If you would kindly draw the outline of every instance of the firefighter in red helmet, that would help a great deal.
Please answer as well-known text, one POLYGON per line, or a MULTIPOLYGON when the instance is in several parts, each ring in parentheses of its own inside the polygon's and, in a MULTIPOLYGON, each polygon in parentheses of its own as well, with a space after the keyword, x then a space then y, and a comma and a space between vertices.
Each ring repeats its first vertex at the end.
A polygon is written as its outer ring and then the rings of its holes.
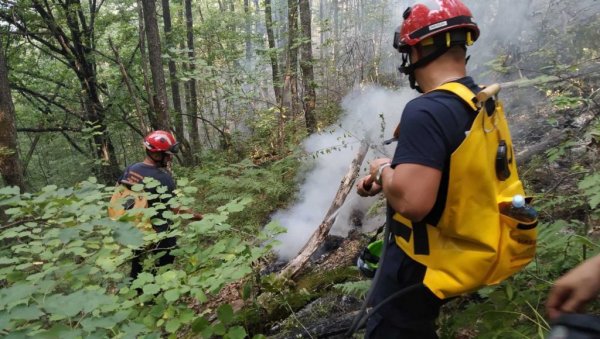
POLYGON ((404 21, 397 29, 394 36, 393 47, 402 54, 402 64, 399 71, 409 76, 411 87, 422 93, 422 89, 415 84, 415 71, 426 66, 455 46, 466 50, 466 46, 472 45, 479 37, 479 28, 473 20, 470 10, 460 1, 452 1, 423 1, 426 3, 419 3, 406 9, 403 15, 404 21), (411 53, 415 54, 415 61, 408 63, 411 59, 411 53))
MULTIPOLYGON (((481 88, 466 73, 466 48, 479 38, 479 28, 473 21, 471 11, 459 0, 421 0, 404 11, 402 24, 395 32, 393 46, 401 55, 401 72, 408 75, 411 87, 424 94, 409 102, 403 110, 400 123, 394 135, 398 143, 393 158, 378 158, 370 162, 370 174, 357 182, 357 193, 362 196, 372 196, 382 192, 388 201, 387 221, 395 237, 413 237, 417 235, 417 228, 404 234, 398 234, 407 229, 393 227, 397 222, 394 217, 399 214, 416 223, 436 224, 445 208, 445 200, 448 192, 450 156, 463 142, 471 127, 476 114, 456 95, 448 91, 435 90, 445 83, 458 83, 471 93, 478 93, 481 88)), ((444 301, 422 284, 427 267, 416 261, 392 240, 387 244, 378 279, 374 282, 371 306, 381 305, 368 317, 365 338, 437 338, 435 322, 444 301), (387 302, 383 301, 404 288, 408 292, 387 302)))
MULTIPOLYGON (((179 148, 179 144, 170 132, 159 130, 150 133, 145 137, 143 143, 146 153, 144 160, 129 166, 118 180, 118 184, 130 187, 136 184, 143 184, 144 178, 149 177, 159 182, 158 186, 143 188, 156 198, 148 200, 148 206, 156 208, 158 213, 152 220, 152 228, 157 232, 169 231, 170 225, 169 219, 163 217, 163 212, 167 211, 166 205, 176 187, 176 184, 171 172, 168 168, 179 148), (158 194, 158 187, 162 187, 167 190, 158 194)), ((176 245, 176 237, 168 237, 151 246, 147 250, 164 254, 157 260, 156 266, 163 266, 174 262, 174 257, 170 252, 176 245)), ((149 251, 138 250, 132 261, 132 266, 130 275, 133 281, 142 270, 142 257, 149 251)), ((192 213, 196 221, 203 218, 203 214, 191 212, 187 210, 171 209, 174 213, 192 213)))

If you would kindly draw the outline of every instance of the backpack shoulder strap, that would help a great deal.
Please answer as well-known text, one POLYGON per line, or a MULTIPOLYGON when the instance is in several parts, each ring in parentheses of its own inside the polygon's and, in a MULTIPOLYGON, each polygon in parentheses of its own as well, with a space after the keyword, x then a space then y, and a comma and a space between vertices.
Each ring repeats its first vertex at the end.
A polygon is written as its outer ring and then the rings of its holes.
POLYGON ((475 104, 476 100, 476 96, 469 88, 462 84, 457 82, 450 82, 442 85, 434 89, 433 91, 445 91, 450 92, 454 94, 460 98, 470 107, 475 111, 478 109, 475 104))
MULTIPOLYGON (((444 91, 452 93, 459 97, 464 102, 476 112, 478 109, 475 103, 477 99, 476 96, 469 88, 462 84, 457 82, 448 82, 432 90, 433 91, 444 91)), ((395 130, 393 134, 394 138, 398 138, 399 132, 399 124, 395 130)))

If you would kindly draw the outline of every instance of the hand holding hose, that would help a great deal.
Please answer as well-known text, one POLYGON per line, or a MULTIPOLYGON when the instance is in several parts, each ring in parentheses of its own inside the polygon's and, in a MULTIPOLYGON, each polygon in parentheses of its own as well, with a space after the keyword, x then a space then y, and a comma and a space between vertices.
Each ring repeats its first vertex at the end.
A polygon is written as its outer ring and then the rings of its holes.
POLYGON ((358 181, 357 186, 357 193, 361 196, 365 197, 370 196, 374 196, 382 191, 382 185, 376 181, 377 177, 381 175, 381 170, 389 165, 391 161, 389 158, 380 158, 373 160, 370 164, 370 174, 364 177, 358 181))

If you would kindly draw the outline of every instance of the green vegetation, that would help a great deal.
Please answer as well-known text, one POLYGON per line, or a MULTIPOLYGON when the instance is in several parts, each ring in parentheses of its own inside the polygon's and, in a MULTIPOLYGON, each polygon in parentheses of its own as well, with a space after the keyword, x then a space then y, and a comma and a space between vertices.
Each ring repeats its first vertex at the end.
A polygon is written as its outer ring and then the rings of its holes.
MULTIPOLYGON (((0 281, 4 282, 0 295, 1 328, 3 332, 11 337, 29 336, 60 337, 152 336, 161 337, 184 330, 197 333, 225 335, 230 338, 243 338, 247 332, 241 327, 232 325, 234 315, 230 306, 222 305, 216 311, 218 322, 210 324, 206 318, 214 312, 209 309, 196 312, 226 284, 236 281, 251 273, 255 262, 269 251, 273 243, 272 238, 280 229, 271 223, 255 235, 246 236, 229 222, 229 215, 244 212, 250 200, 246 198, 233 199, 199 222, 189 222, 190 215, 172 215, 173 230, 167 234, 142 233, 131 222, 134 216, 127 216, 115 221, 106 217, 107 200, 113 189, 91 179, 66 190, 49 185, 36 194, 21 193, 15 188, 0 189, 0 202, 10 220, 2 234, 0 281), (128 284, 129 260, 136 250, 142 250, 160 237, 177 236, 179 246, 175 253, 178 259, 175 266, 162 267, 151 275, 154 257, 149 253, 145 261, 146 273, 141 273, 137 279, 128 284)), ((190 195, 197 189, 181 179, 177 195, 168 204, 175 206, 193 206, 194 200, 190 195)))
MULTIPOLYGON (((397 88, 399 81, 395 70, 400 62, 389 42, 401 16, 396 1, 311 2, 312 40, 297 33, 303 28, 297 16, 296 32, 289 32, 288 1, 178 0, 156 2, 158 41, 148 38, 143 6, 149 1, 0 0, 0 58, 7 64, 8 76, 0 81, 12 95, 13 111, 0 104, 0 135, 14 139, 15 147, 0 139, 0 330, 0 336, 11 338, 199 337, 260 338, 280 321, 285 329, 324 319, 336 305, 322 304, 304 319, 297 315, 309 302, 342 294, 363 298, 370 284, 352 266, 305 272, 296 282, 278 278, 272 249, 281 227, 269 219, 273 212, 294 203, 304 172, 321 154, 338 152, 347 142, 326 145, 314 154, 305 155, 299 146, 312 130, 322 131, 337 124, 342 115, 341 100, 353 87, 373 83, 397 88), (120 170, 144 157, 141 141, 148 130, 159 128, 172 130, 183 147, 173 166, 179 187, 168 205, 187 207, 206 215, 203 221, 192 221, 188 214, 169 215, 174 228, 166 234, 144 233, 135 227, 135 214, 112 220, 107 217, 107 206, 120 170), (157 254, 149 250, 149 245, 169 235, 178 237, 175 264, 156 268, 157 254), (139 251, 145 253, 144 271, 135 281, 129 281, 130 259, 139 251), (15 169, 6 159, 18 158, 23 186, 8 175, 15 169), (159 65, 152 70, 148 51, 159 51, 159 65), (164 72, 162 88, 158 83, 157 67, 164 72), (314 78, 303 71, 306 66, 313 66, 314 78), (167 99, 163 110, 158 103, 161 94, 167 99), (311 111, 315 117, 314 127, 309 125, 311 111), (271 23, 264 15, 271 10, 271 23)), ((520 162, 520 172, 541 216, 537 257, 524 271, 500 284, 447 303, 439 320, 442 338, 542 338, 549 330, 543 306, 552 281, 576 264, 599 252, 600 220, 600 88, 598 60, 600 56, 600 5, 595 1, 470 2, 483 33, 468 68, 481 83, 513 82, 501 92, 519 152, 540 144, 544 146, 520 162)), ((380 213, 384 203, 378 200, 368 213, 380 213)), ((600 313, 598 304, 591 306, 591 313, 600 313)), ((157 206, 143 212, 155 216, 157 206)))

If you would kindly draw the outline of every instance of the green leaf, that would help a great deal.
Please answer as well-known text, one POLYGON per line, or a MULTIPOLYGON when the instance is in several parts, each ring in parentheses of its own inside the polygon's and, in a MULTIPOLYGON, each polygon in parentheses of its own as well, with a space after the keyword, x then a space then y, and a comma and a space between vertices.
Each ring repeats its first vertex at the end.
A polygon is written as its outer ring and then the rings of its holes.
POLYGON ((154 282, 155 278, 152 274, 145 272, 141 272, 143 273, 138 274, 137 278, 133 281, 131 286, 129 287, 132 289, 136 289, 146 285, 147 284, 154 282))
POLYGON ((64 245, 74 239, 79 238, 79 230, 74 228, 68 228, 64 229, 61 229, 59 232, 58 238, 61 240, 64 245))
POLYGON ((218 335, 222 336, 226 334, 226 328, 224 324, 222 323, 218 323, 212 327, 213 332, 218 335))
POLYGON ((130 339, 128 338, 134 339, 139 337, 143 337, 139 334, 147 333, 149 331, 148 327, 147 327, 142 324, 131 322, 130 322, 121 327, 121 330, 124 334, 124 338, 130 339))
POLYGON ((242 290, 242 298, 243 300, 247 300, 251 296, 252 292, 252 283, 248 282, 244 284, 242 290))
POLYGON ((210 328, 210 322, 206 319, 204 317, 200 316, 193 321, 192 325, 192 329, 194 333, 198 333, 203 331, 208 328, 210 328))
POLYGON ((45 298, 42 307, 47 312, 60 318, 67 317, 67 318, 75 316, 83 310, 83 306, 80 302, 82 300, 76 300, 73 298, 59 294, 55 294, 45 298))
POLYGON ((22 284, 16 284, 10 287, 0 290, 0 309, 15 303, 26 303, 31 295, 36 291, 35 285, 31 284, 24 283, 22 284))
POLYGON ((132 185, 131 190, 135 192, 142 192, 144 188, 144 185, 142 184, 134 184, 136 185, 132 185))
POLYGON ((26 262, 26 263, 19 265, 15 266, 15 269, 19 271, 22 271, 32 266, 33 266, 33 264, 29 262, 26 262))
POLYGON ((130 246, 134 248, 140 248, 144 243, 143 236, 145 235, 138 229, 131 224, 127 223, 124 226, 114 230, 114 236, 116 241, 125 246, 130 246))
POLYGON ((191 186, 185 186, 187 187, 183 187, 183 192, 190 195, 193 194, 197 193, 198 189, 197 187, 191 186))
POLYGON ((47 331, 40 333, 40 337, 47 338, 53 338, 70 339, 81 338, 82 334, 80 329, 73 329, 61 323, 57 323, 52 328, 47 331))
POLYGON ((144 186, 147 190, 148 189, 154 188, 160 185, 160 182, 150 177, 145 177, 143 181, 144 182, 144 186))
MULTIPOLYGON (((100 291, 78 291, 71 295, 72 299, 79 300, 82 305, 84 313, 90 313, 94 310, 99 308, 104 305, 109 305, 116 306, 118 298, 114 296, 107 295, 100 291)), ((107 311, 109 310, 103 307, 103 310, 107 311)))
POLYGON ((142 287, 144 295, 153 295, 159 292, 160 290, 160 286, 156 284, 148 284, 142 287))
POLYGON ((180 295, 180 294, 179 290, 175 289, 171 289, 173 290, 168 290, 168 291, 164 293, 164 298, 169 302, 173 302, 179 299, 180 295))
POLYGON ((51 193, 53 193, 59 188, 55 185, 49 185, 42 188, 42 192, 51 193))
POLYGON ((35 305, 26 306, 24 305, 20 305, 11 309, 9 317, 16 320, 31 320, 38 319, 45 314, 35 305))
POLYGON ((244 328, 240 326, 236 326, 230 328, 227 334, 228 337, 232 339, 242 339, 246 338, 247 334, 244 328))
POLYGON ((8 186, 6 187, 0 188, 0 195, 16 195, 20 194, 20 188, 17 186, 8 186))
POLYGON ((228 324, 232 322, 234 313, 233 308, 228 304, 222 304, 217 310, 217 314, 220 321, 224 324, 228 324))
POLYGON ((165 330, 170 333, 173 333, 177 331, 181 325, 179 319, 175 318, 168 320, 165 326, 165 330))
POLYGON ((182 311, 179 316, 180 322, 183 324, 187 324, 191 322, 194 318, 195 314, 194 311, 193 311, 189 309, 186 309, 182 311))
POLYGON ((204 303, 208 301, 208 299, 205 293, 199 288, 192 288, 189 293, 201 303, 204 303))
POLYGON ((110 329, 117 325, 118 323, 116 320, 109 317, 99 317, 97 318, 86 318, 81 321, 81 325, 86 332, 92 332, 97 328, 101 328, 110 329))
POLYGON ((506 282, 506 291, 507 299, 510 301, 512 301, 514 297, 514 290, 512 285, 509 281, 507 284, 506 282))
POLYGON ((18 260, 20 259, 16 258, 0 257, 0 265, 5 265, 17 263, 20 261, 18 260))

